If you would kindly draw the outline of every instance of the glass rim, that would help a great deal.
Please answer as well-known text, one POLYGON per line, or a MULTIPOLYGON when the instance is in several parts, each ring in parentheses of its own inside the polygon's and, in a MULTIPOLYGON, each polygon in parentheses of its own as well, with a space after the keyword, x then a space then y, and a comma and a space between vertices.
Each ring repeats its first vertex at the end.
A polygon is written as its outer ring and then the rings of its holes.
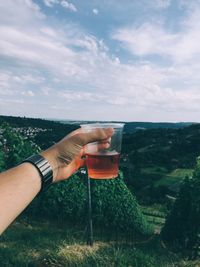
POLYGON ((113 129, 119 128, 119 129, 124 127, 125 123, 90 123, 86 124, 80 124, 81 127, 84 128, 90 129, 95 128, 115 128, 113 129))

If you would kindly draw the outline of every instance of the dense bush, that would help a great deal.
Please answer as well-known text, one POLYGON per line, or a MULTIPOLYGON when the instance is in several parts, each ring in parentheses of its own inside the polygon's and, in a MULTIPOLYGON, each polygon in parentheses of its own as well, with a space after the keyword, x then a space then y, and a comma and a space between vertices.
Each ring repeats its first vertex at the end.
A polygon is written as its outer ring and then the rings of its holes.
POLYGON ((150 232, 151 230, 145 219, 143 215, 140 207, 137 202, 135 197, 129 190, 123 180, 123 176, 122 172, 117 179, 107 180, 96 180, 92 181, 92 189, 93 209, 94 219, 97 224, 101 226, 102 224, 106 227, 110 229, 116 229, 120 231, 125 231, 128 235, 133 231, 140 233, 146 234, 150 232))
POLYGON ((192 177, 191 178, 187 177, 184 181, 182 186, 178 197, 162 231, 162 235, 163 239, 174 244, 184 250, 189 251, 190 255, 195 256, 200 256, 200 158, 198 158, 196 168, 192 177))
POLYGON ((27 211, 31 215, 42 217, 47 217, 50 219, 54 219, 60 222, 71 222, 76 224, 83 223, 86 217, 86 202, 87 194, 86 187, 82 179, 78 175, 74 175, 66 181, 61 182, 53 185, 45 192, 39 195, 31 205, 27 211))
MULTIPOLYGON (((148 234, 151 230, 149 227, 135 198, 125 185, 121 174, 119 178, 111 180, 91 180, 93 220, 95 225, 101 229, 114 231, 123 232, 127 235, 138 233, 143 234, 148 234)), ((86 179, 85 175, 74 175, 66 181, 53 185, 48 191, 37 198, 28 209, 27 212, 32 215, 47 218, 59 220, 61 222, 77 224, 85 224, 87 219, 87 194, 86 179)))

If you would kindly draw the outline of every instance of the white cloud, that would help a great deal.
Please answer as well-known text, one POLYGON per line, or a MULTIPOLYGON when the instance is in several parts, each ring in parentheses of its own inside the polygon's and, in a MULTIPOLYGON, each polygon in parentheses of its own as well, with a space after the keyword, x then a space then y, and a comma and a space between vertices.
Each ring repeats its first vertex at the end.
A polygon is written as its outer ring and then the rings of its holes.
POLYGON ((0 113, 11 114, 15 107, 15 114, 34 116, 71 118, 121 120, 125 119, 132 120, 176 120, 179 115, 181 120, 187 119, 190 113, 193 117, 198 116, 200 95, 199 87, 200 81, 199 46, 198 48, 199 32, 198 11, 185 21, 180 32, 173 33, 169 32, 160 24, 146 23, 139 27, 125 28, 115 31, 113 37, 132 53, 141 56, 142 60, 135 61, 131 63, 125 63, 114 55, 111 55, 104 42, 85 32, 76 25, 70 24, 65 25, 59 24, 52 26, 48 23, 48 18, 44 16, 40 9, 24 2, 20 0, 0 2, 3 16, 0 17, 0 57, 8 60, 9 64, 1 65, 0 74, 0 89, 1 99, 4 103, 4 110, 0 107, 0 113), (147 55, 157 55, 170 58, 172 62, 167 67, 144 60, 147 55), (14 98, 24 103, 23 109, 18 101, 13 105, 14 98), (14 15, 13 10, 17 10, 13 20, 14 15))
POLYGON ((57 32, 53 29, 49 27, 45 26, 41 28, 40 31, 46 35, 50 37, 56 38, 57 36, 57 32))
POLYGON ((23 90, 22 95, 33 97, 35 95, 33 91, 31 90, 26 90, 28 91, 24 91, 23 90))
POLYGON ((34 76, 29 74, 23 75, 25 74, 20 75, 10 71, 0 71, 0 95, 18 97, 21 95, 24 96, 34 96, 35 94, 32 90, 28 89, 28 87, 33 86, 37 86, 41 84, 44 80, 43 78, 39 76, 34 76))
POLYGON ((63 98, 70 102, 73 101, 79 102, 80 101, 95 101, 96 97, 96 94, 89 92, 77 91, 75 92, 66 90, 63 92, 58 93, 59 97, 63 98))
POLYGON ((69 2, 65 0, 43 0, 44 4, 49 7, 51 8, 55 6, 53 5, 60 5, 60 6, 73 12, 77 12, 77 10, 76 6, 72 3, 69 2))
POLYGON ((95 8, 91 11, 96 15, 98 15, 99 11, 99 10, 95 8))
POLYGON ((60 2, 57 0, 43 0, 45 5, 49 7, 53 7, 54 4, 58 4, 60 2))
POLYGON ((8 73, 4 72, 0 73, 0 89, 1 87, 0 92, 3 93, 5 89, 9 87, 9 79, 10 77, 8 73))
POLYGON ((27 5, 28 8, 33 10, 37 12, 40 12, 40 7, 35 3, 31 0, 24 0, 24 4, 27 5))
POLYGON ((19 105, 24 104, 24 101, 21 99, 12 99, 4 100, 6 99, 2 99, 1 98, 2 104, 7 104, 5 105, 9 104, 13 105, 14 104, 21 104, 19 105))
POLYGON ((112 37, 116 40, 121 42, 124 47, 128 49, 131 53, 138 55, 143 56, 150 54, 163 54, 168 47, 166 44, 168 42, 170 43, 172 41, 176 38, 176 36, 172 36, 165 33, 162 28, 156 25, 152 25, 148 23, 149 24, 144 24, 138 28, 132 27, 134 28, 123 28, 114 33, 112 37))
POLYGON ((63 0, 60 2, 61 6, 63 6, 65 8, 71 10, 69 11, 77 12, 77 9, 75 5, 65 0, 63 0))
POLYGON ((30 27, 28 26, 33 23, 37 25, 37 20, 41 21, 41 20, 45 18, 45 16, 42 12, 40 8, 37 4, 30 0, 8 0, 4 1, 0 1, 0 8, 1 12, 0 21, 1 25, 14 26, 12 25, 20 26, 24 28, 30 27))
POLYGON ((49 96, 50 92, 52 91, 51 88, 47 87, 43 87, 42 89, 41 87, 41 91, 45 96, 49 96))
POLYGON ((182 63, 187 61, 200 59, 200 46, 198 45, 200 41, 200 24, 199 20, 200 12, 200 8, 192 11, 185 20, 181 23, 181 27, 180 31, 176 32, 171 32, 168 30, 161 24, 144 23, 144 24, 138 27, 128 27, 119 29, 113 33, 112 38, 120 42, 125 49, 129 50, 132 54, 141 56, 156 55, 172 60, 177 63, 182 63))

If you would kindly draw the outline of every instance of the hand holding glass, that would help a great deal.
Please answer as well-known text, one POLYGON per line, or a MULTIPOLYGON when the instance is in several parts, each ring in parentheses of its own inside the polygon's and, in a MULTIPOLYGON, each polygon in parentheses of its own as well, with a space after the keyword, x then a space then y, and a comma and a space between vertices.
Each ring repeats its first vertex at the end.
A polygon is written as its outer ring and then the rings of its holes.
POLYGON ((93 131, 98 128, 113 128, 114 132, 110 139, 104 141, 91 143, 85 146, 85 150, 86 160, 86 164, 88 171, 88 177, 95 179, 110 179, 118 177, 119 167, 119 161, 121 149, 122 133, 124 124, 118 123, 95 123, 93 124, 86 124, 80 125, 84 132, 93 131), (107 143, 109 145, 104 145, 107 143))

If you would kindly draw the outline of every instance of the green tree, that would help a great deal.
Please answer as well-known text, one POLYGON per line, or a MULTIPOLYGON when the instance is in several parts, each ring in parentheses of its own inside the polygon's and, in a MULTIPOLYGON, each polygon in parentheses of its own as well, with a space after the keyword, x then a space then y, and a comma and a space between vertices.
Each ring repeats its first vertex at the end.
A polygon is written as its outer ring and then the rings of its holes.
POLYGON ((129 235, 132 233, 148 234, 152 230, 149 225, 146 221, 143 215, 140 207, 134 195, 129 190, 124 182, 123 174, 121 172, 117 179, 107 180, 94 180, 92 184, 93 213, 94 213, 95 220, 99 225, 103 225, 108 228, 118 230, 119 232, 123 232, 129 235))
POLYGON ((199 225, 200 219, 200 158, 198 158, 195 170, 192 177, 190 179, 189 177, 185 178, 178 197, 170 214, 162 231, 162 237, 164 240, 175 244, 182 249, 188 250, 190 253, 190 255, 198 255, 199 251, 200 235, 200 223, 199 225))
MULTIPOLYGON (((119 178, 111 180, 100 180, 96 181, 91 179, 92 197, 93 218, 95 226, 102 228, 112 230, 125 233, 128 237, 131 233, 147 234, 152 230, 147 223, 135 198, 126 186, 123 180, 122 173, 119 178)), ((85 224, 87 217, 87 183, 86 176, 80 174, 78 175, 74 175, 66 181, 51 186, 47 192, 39 197, 39 201, 35 201, 26 212, 35 216, 41 216, 49 218, 53 218, 60 221, 76 224, 85 224)))

